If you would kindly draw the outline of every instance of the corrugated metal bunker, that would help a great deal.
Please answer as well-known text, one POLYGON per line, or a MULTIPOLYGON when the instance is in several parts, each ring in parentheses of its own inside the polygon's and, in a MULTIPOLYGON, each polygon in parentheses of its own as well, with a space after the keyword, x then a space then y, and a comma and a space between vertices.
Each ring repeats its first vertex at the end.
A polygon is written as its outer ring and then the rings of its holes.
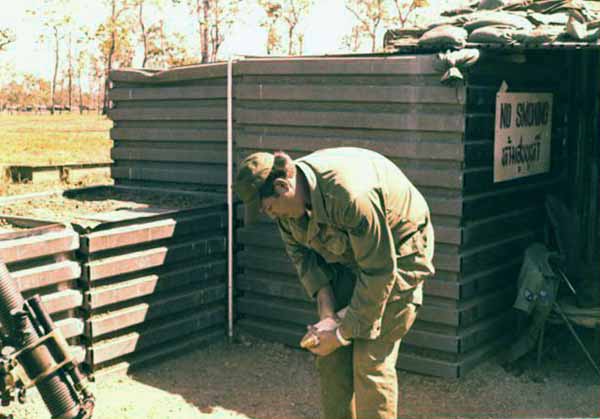
POLYGON ((197 347, 222 339, 225 334, 227 314, 227 209, 221 195, 203 192, 134 187, 119 185, 75 189, 59 192, 11 197, 0 202, 0 254, 25 298, 40 294, 46 309, 69 342, 86 371, 95 375, 126 370, 132 366, 192 347, 197 347), (51 222, 35 219, 42 214, 51 222))
MULTIPOLYGON (((435 53, 416 50, 389 55, 283 58, 249 58, 233 61, 233 121, 234 162, 254 151, 287 150, 294 158, 324 147, 355 146, 376 150, 392 159, 424 194, 430 206, 436 235, 436 277, 425 284, 425 300, 418 321, 402 343, 398 368, 439 376, 458 377, 508 343, 513 328, 511 309, 524 249, 535 240, 543 240, 545 197, 551 193, 560 195, 578 214, 581 225, 581 251, 589 263, 598 265, 598 53, 597 49, 504 47, 482 49, 479 62, 464 71, 464 84, 442 86, 435 53), (494 184, 493 173, 496 96, 504 80, 510 92, 541 92, 553 94, 550 172, 494 184)), ((218 191, 226 190, 227 64, 175 68, 164 72, 118 70, 111 72, 114 129, 113 173, 116 183, 218 191)), ((265 218, 259 225, 245 226, 240 215, 236 221, 236 298, 234 307, 239 330, 296 347, 308 324, 317 318, 313 303, 308 300, 285 253, 274 224, 265 218)))
POLYGON ((10 271, 18 289, 26 299, 36 294, 40 296, 47 311, 70 344, 74 355, 78 361, 82 361, 85 355, 85 346, 81 339, 84 332, 84 319, 79 309, 83 304, 83 294, 76 283, 81 274, 81 269, 75 255, 79 245, 77 233, 65 225, 20 217, 3 218, 3 224, 0 230, 0 256, 10 271))

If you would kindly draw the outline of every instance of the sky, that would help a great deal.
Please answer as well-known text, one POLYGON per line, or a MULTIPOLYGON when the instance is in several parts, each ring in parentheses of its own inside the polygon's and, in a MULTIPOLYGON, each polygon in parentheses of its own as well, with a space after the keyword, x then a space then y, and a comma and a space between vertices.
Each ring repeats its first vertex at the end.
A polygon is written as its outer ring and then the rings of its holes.
MULTIPOLYGON (((0 27, 10 27, 16 34, 17 40, 9 46, 7 50, 0 54, 0 83, 3 69, 10 69, 18 74, 27 72, 47 79, 51 79, 53 63, 53 51, 49 43, 39 43, 39 35, 43 30, 42 19, 26 12, 35 9, 41 0, 0 0, 0 27)), ((299 28, 305 33, 304 48, 304 55, 336 54, 347 52, 342 49, 342 38, 351 32, 355 19, 344 6, 344 0, 316 0, 299 28)), ((258 25, 265 13, 255 1, 245 1, 246 7, 240 13, 228 36, 219 51, 219 59, 226 59, 232 55, 266 55, 266 30, 258 25)), ((169 0, 162 2, 168 4, 160 16, 156 13, 148 13, 147 17, 149 21, 162 17, 166 22, 167 28, 174 28, 185 35, 191 49, 197 49, 198 38, 197 29, 193 18, 187 14, 185 7, 172 7, 169 0)), ((71 0, 69 8, 77 25, 84 25, 90 28, 96 28, 108 16, 108 8, 98 0, 71 0)), ((141 66, 141 57, 138 51, 133 63, 134 68, 141 66)), ((381 44, 386 27, 381 27, 377 44, 381 44)), ((366 43, 360 52, 370 52, 366 43)), ((460 0, 429 0, 431 2, 460 0)))
MULTIPOLYGON (((38 76, 50 78, 53 59, 52 52, 48 46, 39 43, 38 38, 43 28, 41 20, 28 14, 27 10, 36 9, 36 4, 40 0, 20 0, 16 1, 6 0, 0 0, 0 27, 9 27, 16 35, 16 41, 9 45, 8 49, 0 55, 0 64, 12 66, 18 73, 25 72, 32 73, 38 76)), ((85 1, 73 2, 72 12, 75 20, 95 25, 100 22, 103 10, 96 1, 85 1)))
MULTIPOLYGON (((53 51, 49 44, 39 42, 39 35, 43 30, 42 19, 26 12, 36 8, 36 3, 40 0, 0 0, 0 27, 10 27, 15 33, 17 38, 0 57, 0 65, 7 65, 18 73, 26 72, 47 78, 51 77, 53 61, 53 51)), ((301 25, 305 32, 304 53, 308 55, 335 53, 341 53, 342 37, 351 31, 353 19, 349 12, 344 8, 342 0, 319 0, 311 9, 310 13, 301 25)), ((264 13, 258 5, 254 4, 240 14, 229 35, 219 50, 219 59, 226 59, 231 55, 266 55, 266 30, 260 27, 259 23, 264 13)), ((107 10, 100 2, 92 0, 72 1, 71 12, 76 22, 91 28, 97 27, 107 16, 107 10)), ((168 25, 185 34, 191 48, 196 45, 198 37, 193 18, 185 15, 185 10, 170 8, 163 15, 168 25)), ((134 66, 142 64, 138 53, 134 61, 134 66)), ((147 19, 159 18, 148 14, 147 19)))

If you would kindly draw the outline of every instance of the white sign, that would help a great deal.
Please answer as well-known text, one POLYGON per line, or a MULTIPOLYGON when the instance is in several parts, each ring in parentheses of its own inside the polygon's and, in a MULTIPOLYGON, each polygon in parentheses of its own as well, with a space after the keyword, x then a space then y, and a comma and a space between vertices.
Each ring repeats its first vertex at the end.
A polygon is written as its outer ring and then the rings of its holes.
POLYGON ((552 105, 553 97, 551 93, 498 93, 496 101, 494 168, 494 183, 532 175, 548 172, 550 168, 551 134, 552 122, 552 105))

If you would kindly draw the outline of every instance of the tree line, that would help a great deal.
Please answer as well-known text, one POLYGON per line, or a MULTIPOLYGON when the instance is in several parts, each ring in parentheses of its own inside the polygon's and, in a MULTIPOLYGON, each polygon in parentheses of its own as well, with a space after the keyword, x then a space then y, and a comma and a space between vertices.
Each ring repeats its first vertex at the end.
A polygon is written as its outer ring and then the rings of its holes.
MULTIPOLYGON (((47 80, 27 74, 4 75, 4 82, 0 94, 0 108, 17 105, 39 107, 43 103, 52 113, 59 106, 70 107, 81 106, 98 108, 106 112, 109 105, 107 94, 109 86, 108 74, 114 68, 131 67, 137 55, 142 68, 160 69, 196 63, 210 63, 218 60, 221 47, 231 33, 233 25, 253 6, 258 6, 264 14, 258 23, 266 32, 265 47, 267 55, 302 55, 304 50, 305 27, 303 23, 318 0, 98 0, 104 5, 105 15, 101 23, 94 27, 80 25, 70 12, 75 0, 39 0, 37 8, 26 11, 41 26, 37 40, 53 58, 52 79, 47 80), (165 18, 175 7, 188 16, 186 24, 192 24, 195 29, 193 48, 188 41, 190 34, 171 27, 165 18)), ((341 0, 354 20, 353 28, 343 39, 340 50, 348 52, 380 52, 382 42, 376 39, 384 27, 403 27, 419 18, 418 10, 428 5, 427 0, 341 0)), ((0 54, 19 36, 10 28, 0 28, 0 54)))

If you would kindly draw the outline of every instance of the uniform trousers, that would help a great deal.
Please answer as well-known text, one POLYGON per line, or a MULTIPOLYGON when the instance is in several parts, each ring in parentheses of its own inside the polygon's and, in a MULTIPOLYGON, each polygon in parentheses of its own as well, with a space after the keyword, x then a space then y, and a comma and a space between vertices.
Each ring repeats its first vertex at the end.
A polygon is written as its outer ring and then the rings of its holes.
MULTIPOLYGON (((396 365, 401 339, 389 342, 381 337, 374 340, 354 339, 352 345, 339 348, 330 355, 323 357, 317 357, 317 367, 320 377, 321 399, 321 419, 397 419, 398 389, 396 365)), ((404 322, 408 330, 416 318, 417 306, 409 302, 398 320, 404 322)))
MULTIPOLYGON (((416 319, 422 296, 422 282, 433 274, 434 270, 431 261, 433 254, 433 230, 430 223, 406 244, 413 251, 405 252, 399 250, 398 271, 400 275, 413 279, 417 284, 414 288, 403 290, 394 290, 386 305, 383 315, 380 335, 374 340, 354 338, 351 345, 339 348, 328 356, 316 358, 317 368, 320 377, 321 399, 321 419, 397 419, 398 388, 396 366, 401 339, 410 329, 416 319)), ((337 310, 349 304, 356 284, 357 272, 343 265, 332 263, 335 273, 332 284, 337 310)))
MULTIPOLYGON (((417 315, 418 305, 411 303, 412 291, 404 297, 389 303, 386 308, 384 316, 385 320, 381 334, 377 339, 371 340, 355 338, 351 345, 339 348, 328 356, 316 358, 317 369, 320 377, 321 399, 321 419, 397 419, 398 390, 396 365, 401 339, 413 324, 417 315)), ((352 271, 337 264, 336 269, 336 279, 333 284, 333 289, 336 300, 336 311, 349 303, 356 279, 352 271)))

